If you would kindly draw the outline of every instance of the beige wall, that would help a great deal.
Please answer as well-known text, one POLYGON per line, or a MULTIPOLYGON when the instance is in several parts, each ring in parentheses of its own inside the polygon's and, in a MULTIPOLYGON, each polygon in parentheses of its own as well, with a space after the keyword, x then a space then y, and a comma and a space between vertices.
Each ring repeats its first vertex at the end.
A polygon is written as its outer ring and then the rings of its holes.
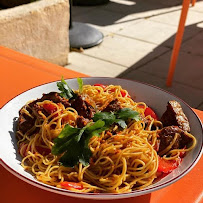
POLYGON ((8 9, 0 10, 0 46, 4 46, 34 57, 48 61, 57 64, 61 65, 65 65, 68 63, 69 41, 69 0, 42 0, 36 2, 8 9))

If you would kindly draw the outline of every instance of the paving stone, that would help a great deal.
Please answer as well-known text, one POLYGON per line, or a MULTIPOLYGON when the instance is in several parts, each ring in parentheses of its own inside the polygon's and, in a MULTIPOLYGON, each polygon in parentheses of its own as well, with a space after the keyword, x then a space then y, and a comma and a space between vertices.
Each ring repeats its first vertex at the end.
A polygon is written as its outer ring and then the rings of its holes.
POLYGON ((80 16, 85 14, 86 13, 90 13, 90 12, 95 10, 97 7, 95 6, 72 6, 72 20, 75 21, 75 17, 76 18, 80 16))
POLYGON ((203 2, 201 1, 197 1, 195 4, 195 6, 190 8, 191 10, 201 12, 203 13, 203 2))
POLYGON ((163 6, 160 2, 156 3, 157 2, 145 1, 141 0, 135 1, 115 0, 110 2, 107 4, 102 6, 92 7, 82 7, 74 6, 72 11, 73 15, 73 21, 76 21, 90 24, 99 29, 115 32, 129 27, 133 24, 140 22, 141 20, 149 18, 153 16, 161 15, 167 12, 171 12, 178 9, 180 10, 181 7, 169 7, 163 6), (128 5, 121 3, 122 2, 129 2, 128 5), (135 3, 132 5, 130 4, 135 3))
MULTIPOLYGON (((199 55, 203 56, 203 51, 202 47, 203 41, 203 32, 200 33, 198 34, 186 42, 182 44, 182 50, 185 52, 189 53, 193 55, 197 55, 201 56, 199 55)), ((203 31, 203 29, 201 29, 202 31, 203 31)))
MULTIPOLYGON (((181 12, 181 8, 179 11, 175 11, 171 12, 156 16, 150 18, 150 20, 154 20, 155 21, 164 23, 176 26, 178 26, 181 12)), ((186 21, 186 26, 189 25, 195 24, 203 21, 203 13, 197 12, 194 11, 189 9, 188 14, 186 21)))
MULTIPOLYGON (((174 77, 174 81, 184 84, 191 87, 203 90, 203 79, 202 81, 203 75, 203 71, 202 67, 203 61, 203 57, 201 56, 197 56, 185 53, 184 52, 180 52, 179 54, 178 61, 175 71, 174 77)), ((169 52, 148 63, 138 69, 140 70, 147 73, 164 78, 166 78, 168 73, 169 63, 170 62, 171 52, 169 52)))
POLYGON ((85 13, 85 11, 83 15, 76 16, 74 17, 74 21, 81 22, 93 25, 95 28, 102 29, 113 32, 123 29, 126 27, 131 25, 132 24, 140 21, 140 19, 136 19, 133 15, 127 15, 120 13, 118 13, 98 8, 94 9, 89 12, 85 13))
POLYGON ((182 4, 182 0, 169 0, 171 1, 165 0, 150 0, 156 2, 157 3, 158 2, 163 5, 168 6, 172 6, 181 5, 182 4))
POLYGON ((173 11, 178 9, 179 8, 180 10, 180 6, 176 7, 172 5, 177 5, 177 1, 175 4, 174 2, 170 3, 172 1, 162 0, 135 0, 131 1, 121 0, 111 0, 110 3, 105 6, 103 6, 103 9, 119 13, 122 13, 126 15, 133 15, 135 19, 146 18, 150 18, 148 17, 159 15, 163 13, 173 11))
MULTIPOLYGON (((91 56, 111 62, 117 64, 129 67, 140 60, 142 60, 142 64, 164 53, 170 49, 163 47, 158 47, 157 49, 157 45, 152 44, 129 38, 116 35, 110 35, 106 37, 105 38, 102 44, 93 48, 85 50, 84 54, 91 56), (149 57, 143 60, 141 59, 148 55, 149 57), (153 51, 156 49, 156 52, 153 51)), ((141 65, 140 62, 139 65, 141 65)))
POLYGON ((110 11, 122 13, 127 15, 132 14, 136 14, 137 18, 138 16, 140 17, 144 15, 150 15, 154 14, 159 13, 159 9, 163 9, 164 7, 163 5, 157 2, 153 2, 150 0, 144 0, 146 1, 140 0, 133 1, 117 0, 111 0, 110 3, 104 6, 102 8, 110 11))
MULTIPOLYGON (((140 40, 138 39, 148 42, 154 43, 161 46, 173 47, 175 37, 177 30, 177 28, 173 26, 166 24, 158 22, 152 21, 145 19, 147 20, 143 20, 135 25, 133 25, 117 32, 115 33, 130 37, 140 40)), ((200 29, 197 28, 193 29, 189 29, 186 27, 184 35, 183 42, 188 39, 200 32, 200 29)))
POLYGON ((66 66, 67 68, 84 73, 91 76, 97 76, 111 77, 115 77, 122 72, 126 70, 126 67, 121 66, 108 62, 85 55, 81 53, 71 52, 69 55, 69 60, 70 64, 66 66))
POLYGON ((166 83, 165 79, 146 73, 139 70, 133 70, 119 77, 129 79, 138 81, 153 85, 161 88, 167 91, 172 93, 182 99, 192 107, 195 108, 197 108, 199 104, 203 101, 203 90, 199 90, 195 88, 190 87, 185 85, 174 82, 172 86, 173 87, 166 87, 165 83, 166 83))

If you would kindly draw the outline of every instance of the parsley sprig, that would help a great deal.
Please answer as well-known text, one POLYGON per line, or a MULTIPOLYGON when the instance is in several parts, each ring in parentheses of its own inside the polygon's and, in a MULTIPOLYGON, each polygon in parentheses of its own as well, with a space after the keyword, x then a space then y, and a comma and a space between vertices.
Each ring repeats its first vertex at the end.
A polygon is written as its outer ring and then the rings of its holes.
POLYGON ((89 164, 90 156, 91 158, 92 153, 88 145, 91 137, 96 136, 100 136, 101 132, 109 129, 112 124, 116 123, 123 128, 127 127, 126 121, 130 119, 133 119, 137 121, 140 119, 139 113, 128 108, 124 108, 116 112, 99 112, 94 115, 93 120, 95 122, 88 123, 85 127, 81 128, 75 128, 67 124, 56 139, 54 139, 54 145, 52 149, 52 154, 57 155, 62 155, 59 161, 63 165, 67 167, 73 167, 79 163, 79 162, 86 166, 89 164))
POLYGON ((94 115, 93 121, 96 121, 101 120, 105 121, 106 125, 109 126, 113 124, 113 123, 117 123, 120 127, 124 128, 128 127, 127 126, 126 122, 130 119, 136 120, 136 121, 140 120, 140 116, 138 112, 133 110, 129 108, 123 108, 116 112, 99 112, 94 115))
POLYGON ((98 121, 94 123, 90 123, 84 127, 82 128, 75 128, 67 124, 56 139, 54 139, 54 145, 52 148, 52 154, 57 155, 63 154, 59 161, 60 161, 62 165, 69 167, 72 167, 80 162, 85 166, 89 164, 89 160, 92 154, 88 146, 89 141, 92 136, 99 136, 99 134, 107 128, 104 127, 106 122, 99 120, 98 121))
MULTIPOLYGON (((62 77, 60 82, 57 82, 57 86, 60 91, 60 96, 65 98, 68 99, 73 99, 77 97, 78 96, 69 86, 66 82, 63 77, 62 77)), ((79 92, 82 93, 83 87, 83 80, 81 78, 77 78, 77 80, 79 88, 79 92)))

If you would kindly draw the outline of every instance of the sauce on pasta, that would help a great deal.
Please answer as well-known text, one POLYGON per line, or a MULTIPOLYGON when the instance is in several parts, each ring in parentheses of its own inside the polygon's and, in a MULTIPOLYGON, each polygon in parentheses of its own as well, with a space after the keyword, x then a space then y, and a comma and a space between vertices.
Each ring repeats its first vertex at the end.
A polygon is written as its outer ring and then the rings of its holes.
MULTIPOLYGON (((168 130, 158 118, 154 116, 155 113, 143 102, 136 102, 132 100, 128 92, 120 86, 95 84, 97 85, 84 85, 82 89, 73 92, 79 97, 81 101, 76 99, 72 102, 56 93, 52 93, 45 95, 40 99, 28 102, 20 111, 17 133, 19 152, 23 158, 22 163, 23 168, 33 174, 37 180, 49 185, 78 192, 93 193, 123 193, 145 188, 150 185, 163 174, 167 174, 178 166, 186 152, 191 150, 195 146, 196 140, 192 134, 174 126, 168 130), (68 125, 74 128, 81 129, 94 122, 94 114, 101 112, 118 115, 114 112, 118 112, 122 109, 129 109, 139 114, 139 119, 128 119, 124 121, 121 119, 116 118, 115 122, 110 125, 96 136, 92 136, 89 140, 88 147, 91 152, 91 156, 88 164, 78 163, 72 167, 68 167, 63 165, 60 160, 63 154, 56 155, 51 152, 55 144, 54 141, 60 134, 66 125, 68 125), (167 144, 165 140, 166 135, 165 131, 169 132, 171 141, 167 144), (185 137, 189 140, 186 143, 179 141, 185 137)), ((66 148, 67 153, 70 153, 66 148)))

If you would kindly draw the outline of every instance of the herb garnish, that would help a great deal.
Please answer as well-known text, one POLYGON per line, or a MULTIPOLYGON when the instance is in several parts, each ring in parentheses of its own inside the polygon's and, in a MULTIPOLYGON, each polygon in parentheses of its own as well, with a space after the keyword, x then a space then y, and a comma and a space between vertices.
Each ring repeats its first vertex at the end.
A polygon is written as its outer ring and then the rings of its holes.
POLYGON ((83 89, 83 80, 81 78, 77 78, 77 80, 79 88, 79 92, 82 93, 83 89))
MULTIPOLYGON (((61 92, 60 91, 60 96, 65 98, 68 99, 73 99, 77 97, 78 96, 68 85, 64 79, 62 75, 61 81, 59 82, 57 82, 57 86, 58 88, 61 92)), ((79 88, 79 92, 82 93, 83 89, 83 80, 81 78, 77 78, 77 80, 79 88)))
POLYGON ((100 136, 100 133, 106 130, 108 130, 113 123, 117 123, 123 128, 127 127, 126 121, 129 119, 133 119, 137 121, 140 120, 139 113, 128 108, 124 108, 116 112, 99 112, 94 115, 93 120, 95 122, 88 123, 85 127, 81 128, 75 128, 67 124, 56 139, 54 139, 54 145, 52 149, 52 154, 59 155, 63 154, 59 160, 61 164, 67 167, 73 167, 79 163, 79 162, 86 166, 89 164, 89 160, 92 154, 92 153, 88 146, 90 138, 94 136, 100 136))
POLYGON ((111 125, 114 123, 117 123, 120 127, 125 128, 127 127, 126 121, 130 119, 132 119, 138 121, 140 120, 140 116, 138 112, 133 110, 129 108, 123 108, 116 112, 97 112, 94 116, 93 121, 101 120, 105 121, 106 125, 110 126, 111 125))
POLYGON ((76 92, 75 94, 74 92, 68 85, 64 79, 62 75, 61 82, 57 82, 57 86, 60 91, 61 91, 60 96, 65 98, 67 99, 76 98, 77 96, 76 92))
POLYGON ((57 155, 64 153, 60 159, 61 164, 68 167, 72 167, 76 165, 80 162, 85 166, 89 164, 89 160, 92 154, 88 146, 89 141, 92 136, 99 136, 99 134, 107 128, 104 127, 105 123, 104 121, 98 120, 97 122, 93 123, 93 122, 80 129, 81 128, 75 128, 67 124, 56 139, 54 139, 54 145, 52 149, 52 154, 57 155))

